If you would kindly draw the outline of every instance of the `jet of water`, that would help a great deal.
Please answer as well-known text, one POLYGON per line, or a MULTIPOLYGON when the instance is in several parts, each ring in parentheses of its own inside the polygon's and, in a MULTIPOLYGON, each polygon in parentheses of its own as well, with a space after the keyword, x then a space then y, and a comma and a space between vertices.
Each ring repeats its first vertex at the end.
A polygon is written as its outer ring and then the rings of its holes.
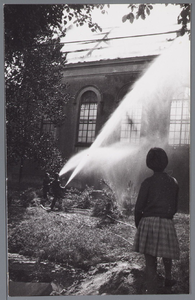
POLYGON ((78 174, 83 172, 87 173, 99 171, 116 185, 116 190, 121 184, 121 180, 125 182, 131 179, 132 181, 137 182, 141 174, 145 174, 146 170, 145 163, 145 156, 150 147, 157 146, 164 147, 167 140, 164 140, 162 133, 166 125, 167 120, 162 116, 167 114, 167 109, 170 109, 170 105, 173 98, 178 89, 187 87, 190 88, 190 42, 188 36, 184 36, 176 39, 168 49, 158 57, 154 61, 140 78, 135 83, 131 89, 126 95, 119 106, 110 117, 93 143, 90 148, 80 152, 72 157, 61 170, 59 175, 62 176, 73 169, 73 171, 66 185, 70 183, 78 174), (128 142, 116 141, 112 138, 120 127, 124 115, 127 115, 134 122, 132 118, 132 112, 138 105, 142 105, 144 113, 142 115, 144 126, 144 132, 139 144, 135 145, 128 142))

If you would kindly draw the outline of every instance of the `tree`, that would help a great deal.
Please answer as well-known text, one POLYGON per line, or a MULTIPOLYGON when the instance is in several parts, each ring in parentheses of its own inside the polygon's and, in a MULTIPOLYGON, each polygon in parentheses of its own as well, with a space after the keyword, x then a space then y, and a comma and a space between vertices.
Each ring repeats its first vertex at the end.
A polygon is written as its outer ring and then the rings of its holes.
POLYGON ((27 52, 22 60, 23 65, 20 69, 19 76, 16 71, 16 79, 12 73, 11 79, 6 79, 6 97, 7 107, 6 111, 7 119, 7 130, 8 164, 20 163, 20 180, 22 177, 22 171, 25 159, 32 159, 39 163, 42 168, 48 167, 48 162, 53 167, 59 167, 61 159, 56 146, 56 142, 51 132, 44 131, 44 122, 51 123, 57 126, 61 124, 65 117, 63 111, 63 107, 69 99, 69 95, 66 94, 66 86, 61 84, 61 71, 64 65, 64 60, 59 51, 59 43, 56 42, 48 47, 35 48, 27 52), (54 165, 50 162, 53 158, 48 154, 55 148, 57 158, 54 165))
MULTIPOLYGON (((131 10, 127 14, 123 16, 122 21, 124 22, 128 21, 131 23, 133 23, 135 19, 137 19, 142 18, 144 21, 147 15, 149 16, 153 7, 153 5, 151 4, 129 4, 128 7, 131 10)), ((181 11, 177 19, 178 24, 182 24, 181 25, 180 35, 184 35, 187 30, 187 25, 190 21, 191 17, 191 5, 189 4, 175 4, 173 5, 178 5, 181 7, 181 11)), ((165 4, 166 6, 170 4, 165 4)))
POLYGON ((187 30, 187 25, 190 21, 191 19, 191 5, 189 4, 179 4, 181 8, 181 12, 178 17, 177 21, 179 22, 177 23, 182 25, 181 30, 181 35, 184 35, 187 30))
POLYGON ((20 164, 20 170, 19 180, 22 180, 24 162, 29 159, 35 161, 43 169, 58 169, 62 163, 62 156, 57 148, 56 141, 52 133, 44 130, 45 121, 57 127, 64 121, 65 116, 63 112, 63 107, 71 97, 66 92, 66 84, 61 84, 62 72, 65 62, 65 57, 61 50, 60 37, 65 36, 67 24, 74 18, 75 22, 78 26, 87 22, 89 27, 93 30, 101 29, 98 25, 92 22, 91 13, 94 8, 94 5, 5 5, 4 10, 5 34, 5 72, 6 106, 7 156, 8 166, 15 164, 20 164))

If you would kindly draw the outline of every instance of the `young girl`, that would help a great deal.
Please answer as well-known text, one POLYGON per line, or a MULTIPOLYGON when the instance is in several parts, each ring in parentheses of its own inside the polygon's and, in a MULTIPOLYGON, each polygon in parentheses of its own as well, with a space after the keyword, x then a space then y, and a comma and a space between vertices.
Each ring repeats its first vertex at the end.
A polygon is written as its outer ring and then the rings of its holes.
POLYGON ((172 259, 179 259, 179 247, 173 220, 173 216, 177 211, 178 185, 176 179, 168 175, 164 170, 168 164, 168 158, 166 152, 160 148, 153 148, 147 153, 146 162, 147 167, 153 170, 154 174, 150 177, 146 178, 141 185, 137 200, 135 207, 135 223, 137 230, 134 241, 133 250, 134 251, 144 254, 146 263, 146 276, 147 294, 155 294, 157 291, 157 257, 162 257, 165 270, 165 286, 172 286, 177 282, 171 278, 172 259))

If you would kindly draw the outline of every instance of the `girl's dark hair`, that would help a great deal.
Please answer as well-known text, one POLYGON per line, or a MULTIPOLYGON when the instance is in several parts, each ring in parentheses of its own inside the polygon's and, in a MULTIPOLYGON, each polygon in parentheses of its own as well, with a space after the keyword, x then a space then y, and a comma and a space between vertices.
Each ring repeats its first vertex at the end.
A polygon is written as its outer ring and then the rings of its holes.
POLYGON ((146 159, 146 164, 148 168, 152 169, 152 170, 157 172, 161 172, 165 169, 168 164, 168 158, 166 153, 162 148, 154 147, 156 148, 151 148, 148 153, 146 159))

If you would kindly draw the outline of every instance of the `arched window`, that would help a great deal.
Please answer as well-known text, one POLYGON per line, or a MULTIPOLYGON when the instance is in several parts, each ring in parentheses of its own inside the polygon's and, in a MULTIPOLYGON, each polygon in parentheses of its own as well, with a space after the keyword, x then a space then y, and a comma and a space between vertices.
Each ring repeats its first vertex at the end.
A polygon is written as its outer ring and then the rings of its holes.
POLYGON ((133 143, 138 144, 140 140, 141 126, 142 111, 142 107, 141 105, 137 105, 137 106, 133 108, 130 114, 127 114, 127 113, 123 116, 121 124, 120 139, 122 141, 127 141, 133 143))
POLYGON ((94 141, 96 133, 96 129, 97 113, 98 105, 97 96, 95 92, 91 90, 87 90, 89 91, 86 91, 81 95, 80 106, 79 120, 77 142, 80 143, 86 144, 90 144, 94 141))
POLYGON ((172 145, 176 146, 189 145, 190 143, 190 100, 189 92, 190 94, 189 88, 185 88, 178 91, 177 95, 174 96, 171 104, 170 115, 169 139, 169 144, 172 145))

